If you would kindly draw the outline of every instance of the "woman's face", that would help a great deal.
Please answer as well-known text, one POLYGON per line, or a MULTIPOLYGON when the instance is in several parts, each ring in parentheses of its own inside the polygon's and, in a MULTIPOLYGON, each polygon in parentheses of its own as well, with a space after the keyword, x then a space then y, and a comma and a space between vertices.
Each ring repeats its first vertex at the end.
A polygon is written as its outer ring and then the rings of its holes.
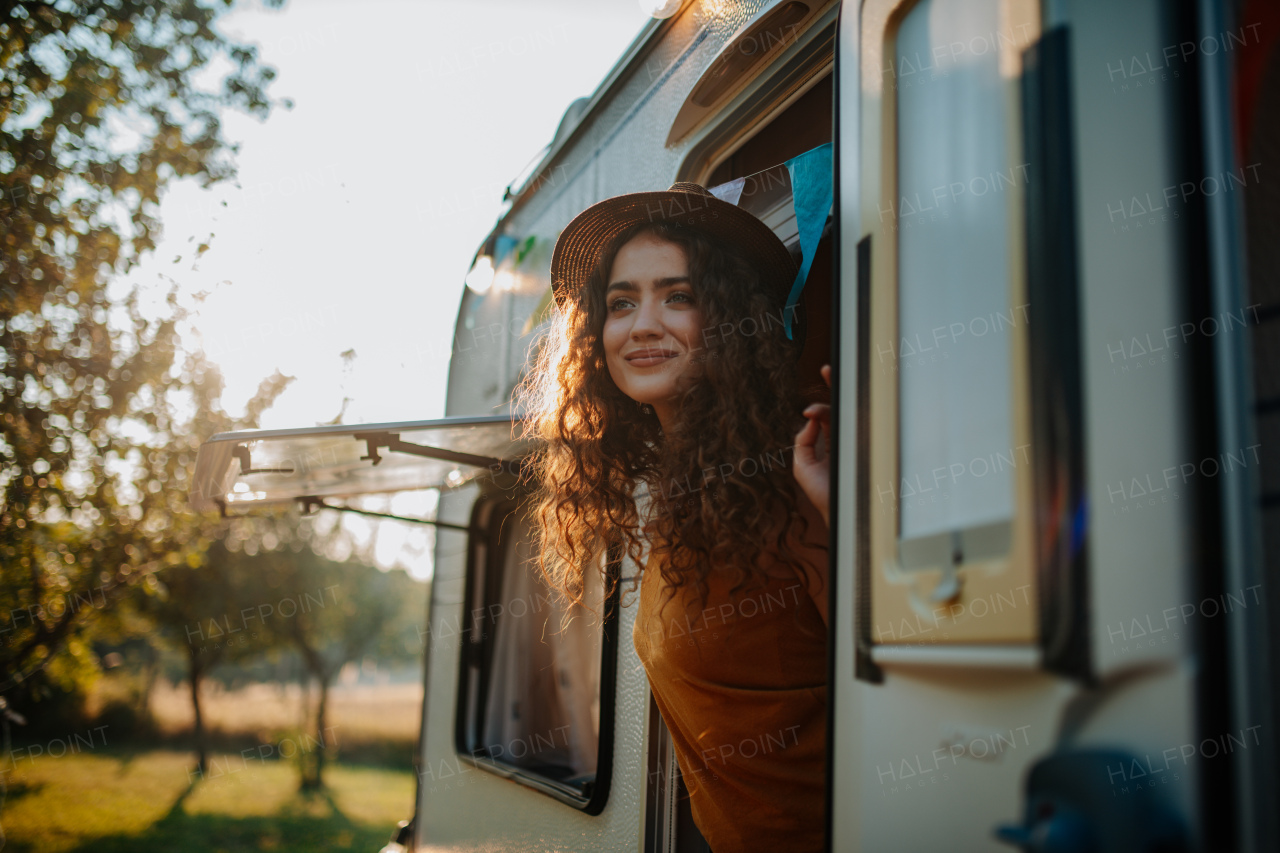
POLYGON ((618 388, 635 402, 652 405, 665 431, 669 428, 673 412, 673 400, 694 368, 691 355, 700 349, 703 314, 694 297, 685 250, 681 246, 646 232, 630 240, 617 252, 608 281, 605 300, 606 314, 602 338, 610 374, 618 388))

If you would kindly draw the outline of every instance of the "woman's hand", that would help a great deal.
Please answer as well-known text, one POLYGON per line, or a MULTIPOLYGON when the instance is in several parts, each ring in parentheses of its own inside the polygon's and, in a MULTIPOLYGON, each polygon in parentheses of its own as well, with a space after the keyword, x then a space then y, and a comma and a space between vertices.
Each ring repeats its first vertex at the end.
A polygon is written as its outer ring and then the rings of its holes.
MULTIPOLYGON (((803 429, 796 434, 793 472, 797 481, 829 526, 830 456, 830 405, 821 403, 813 403, 802 412, 808 421, 803 429)), ((831 384, 831 365, 824 365, 820 372, 829 388, 831 384)))

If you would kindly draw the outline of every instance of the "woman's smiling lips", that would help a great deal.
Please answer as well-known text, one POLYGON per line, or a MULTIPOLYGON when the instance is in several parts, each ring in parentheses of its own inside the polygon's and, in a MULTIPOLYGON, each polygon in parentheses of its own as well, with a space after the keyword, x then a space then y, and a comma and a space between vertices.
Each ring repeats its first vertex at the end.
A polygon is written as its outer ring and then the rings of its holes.
POLYGON ((674 351, 662 349, 645 349, 632 352, 623 358, 632 366, 644 367, 658 365, 678 355, 674 351))

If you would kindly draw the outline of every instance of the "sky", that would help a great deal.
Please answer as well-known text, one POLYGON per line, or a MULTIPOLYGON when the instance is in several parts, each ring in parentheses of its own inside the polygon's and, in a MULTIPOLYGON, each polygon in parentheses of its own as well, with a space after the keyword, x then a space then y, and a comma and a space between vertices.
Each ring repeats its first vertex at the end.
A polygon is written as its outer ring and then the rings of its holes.
MULTIPOLYGON (((241 2, 219 25, 228 36, 259 46, 261 61, 278 69, 269 94, 293 102, 292 109, 277 107, 265 122, 233 112, 224 115, 224 137, 239 145, 237 179, 206 190, 189 180, 172 185, 161 203, 164 236, 154 254, 127 277, 156 300, 174 282, 188 304, 199 305, 184 343, 204 350, 224 374, 223 408, 238 416, 263 378, 278 370, 296 379, 261 420, 262 428, 310 427, 342 415, 346 424, 442 417, 453 326, 471 258, 502 210, 502 190, 539 156, 572 100, 592 93, 648 19, 638 0, 290 0, 281 10, 241 2)), ((379 563, 395 562, 396 545, 379 542, 379 563)))
POLYGON ((223 369, 226 410, 239 414, 261 379, 277 369, 297 379, 264 418, 263 428, 307 426, 333 419, 350 396, 345 423, 442 417, 452 330, 472 254, 502 211, 502 191, 549 143, 566 107, 577 97, 590 95, 647 20, 636 0, 292 0, 280 11, 244 3, 219 26, 227 35, 259 46, 261 59, 279 71, 269 93, 295 105, 278 109, 264 122, 234 112, 224 115, 224 136, 240 145, 238 179, 205 191, 190 181, 171 187, 160 207, 165 236, 153 258, 130 275, 130 283, 161 289, 171 277, 185 293, 209 292, 193 322, 206 353, 223 369), (196 260, 195 247, 208 239, 211 247, 196 260))

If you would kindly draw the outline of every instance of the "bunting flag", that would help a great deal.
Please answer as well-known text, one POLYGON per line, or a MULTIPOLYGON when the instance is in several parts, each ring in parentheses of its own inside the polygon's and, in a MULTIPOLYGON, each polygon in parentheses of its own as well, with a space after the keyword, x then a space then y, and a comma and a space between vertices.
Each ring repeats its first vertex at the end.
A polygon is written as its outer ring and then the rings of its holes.
POLYGON ((516 238, 505 235, 499 235, 497 238, 493 258, 493 267, 496 271, 504 259, 521 242, 516 238))
POLYGON ((736 206, 738 205, 745 185, 746 177, 741 177, 722 184, 718 185, 709 189, 710 193, 723 201, 736 206))
POLYGON ((834 193, 833 180, 833 143, 827 143, 803 153, 785 163, 791 180, 802 258, 800 268, 792 286, 784 312, 784 326, 788 340, 792 339, 792 320, 828 216, 832 209, 834 193))

